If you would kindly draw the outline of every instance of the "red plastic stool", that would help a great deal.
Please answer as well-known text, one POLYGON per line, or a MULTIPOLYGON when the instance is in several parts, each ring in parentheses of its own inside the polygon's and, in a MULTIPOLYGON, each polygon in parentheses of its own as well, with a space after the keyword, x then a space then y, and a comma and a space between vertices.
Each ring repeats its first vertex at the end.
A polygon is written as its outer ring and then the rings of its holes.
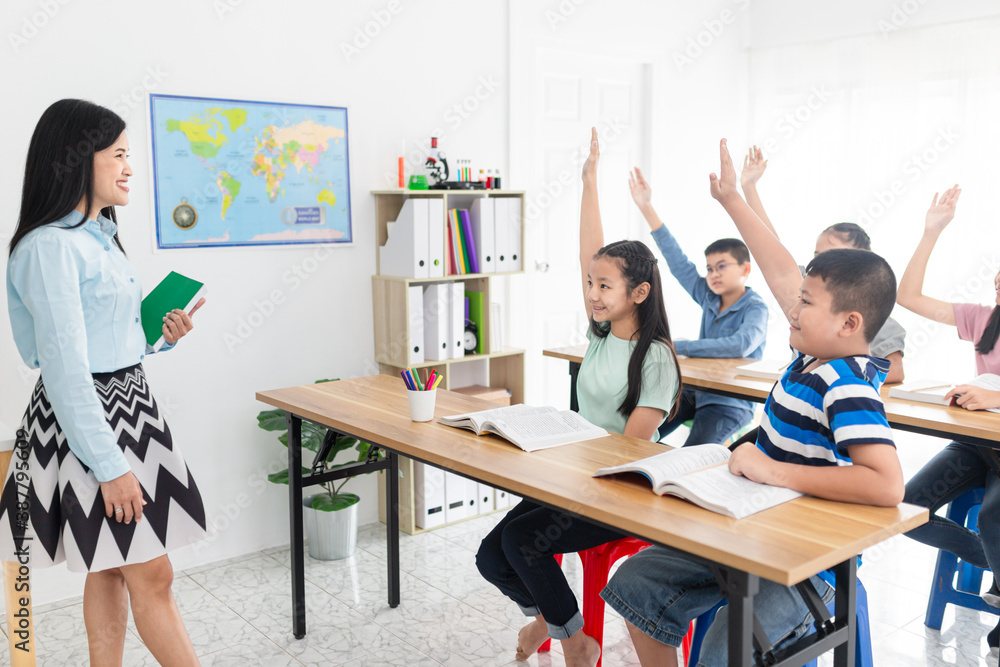
MULTIPOLYGON (((631 537, 626 537, 578 553, 583 566, 584 584, 582 613, 585 621, 584 632, 593 638, 603 647, 603 639, 605 604, 600 594, 607 583, 611 567, 622 558, 630 556, 647 547, 650 543, 631 537)), ((551 639, 547 639, 538 650, 539 653, 550 650, 551 639)), ((561 564, 562 555, 555 555, 556 560, 561 564)), ((601 667, 602 659, 596 664, 601 667)))

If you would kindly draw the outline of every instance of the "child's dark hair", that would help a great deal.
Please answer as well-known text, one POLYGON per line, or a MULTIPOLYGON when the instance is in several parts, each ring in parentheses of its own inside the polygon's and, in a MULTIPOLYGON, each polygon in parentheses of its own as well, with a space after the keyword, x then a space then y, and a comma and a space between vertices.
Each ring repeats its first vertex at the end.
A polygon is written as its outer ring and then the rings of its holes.
POLYGON ((830 226, 823 231, 823 234, 831 234, 836 236, 843 242, 854 248, 862 250, 871 250, 871 239, 865 230, 857 224, 849 222, 841 222, 830 226))
MULTIPOLYGON (((111 110, 83 100, 64 99, 50 105, 39 120, 29 143, 18 222, 9 245, 11 254, 19 241, 32 230, 67 216, 84 200, 88 212, 94 203, 94 154, 111 146, 125 129, 125 121, 111 110)), ((116 222, 114 207, 105 207, 100 213, 116 222)), ((114 239, 118 247, 122 247, 116 232, 114 239)), ((73 228, 86 222, 85 217, 73 228)))
POLYGON ((1000 306, 995 306, 991 314, 980 338, 975 347, 977 353, 981 355, 987 355, 993 350, 1000 335, 1000 306))
POLYGON ((730 253, 739 264, 747 264, 750 260, 750 254, 748 248, 742 240, 731 238, 724 238, 712 242, 704 251, 705 256, 715 253, 730 253))
POLYGON ((805 274, 822 278, 832 297, 831 309, 836 313, 854 311, 861 313, 864 324, 864 338, 870 343, 889 317, 896 301, 896 279, 890 266, 882 257, 868 250, 850 249, 832 249, 818 255, 806 266, 805 274))
MULTIPOLYGON (((682 377, 672 342, 664 302, 664 297, 656 259, 648 247, 641 242, 626 240, 609 244, 599 250, 593 258, 606 257, 615 260, 623 276, 629 295, 638 286, 645 282, 651 286, 647 297, 637 306, 638 340, 631 354, 628 369, 628 384, 627 393, 617 411, 627 418, 637 406, 642 391, 642 369, 647 352, 654 341, 658 341, 668 346, 671 351, 678 380, 682 377)), ((594 335, 604 339, 610 332, 610 328, 594 321, 591 316, 590 327, 594 335)), ((681 394, 679 386, 674 402, 667 416, 672 417, 678 409, 681 394)))

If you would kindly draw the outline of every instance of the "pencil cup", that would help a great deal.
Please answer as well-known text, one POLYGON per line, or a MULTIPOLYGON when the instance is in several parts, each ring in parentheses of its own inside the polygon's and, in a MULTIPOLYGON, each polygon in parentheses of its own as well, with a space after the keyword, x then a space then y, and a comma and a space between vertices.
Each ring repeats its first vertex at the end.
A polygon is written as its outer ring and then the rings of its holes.
POLYGON ((418 422, 426 422, 433 420, 436 395, 436 389, 424 391, 416 391, 407 389, 407 395, 411 419, 418 422))

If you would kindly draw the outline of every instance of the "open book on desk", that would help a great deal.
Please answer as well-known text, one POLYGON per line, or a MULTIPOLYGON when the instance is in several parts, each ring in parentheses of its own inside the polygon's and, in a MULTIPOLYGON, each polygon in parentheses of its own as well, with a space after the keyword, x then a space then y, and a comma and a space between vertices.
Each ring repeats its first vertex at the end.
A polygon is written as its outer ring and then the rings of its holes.
POLYGON ((592 424, 575 412, 569 411, 559 411, 551 407, 533 407, 520 404, 470 413, 440 417, 438 422, 448 426, 470 429, 478 435, 486 433, 495 433, 528 452, 601 437, 608 435, 606 430, 592 424))
POLYGON ((594 473, 594 477, 633 472, 642 473, 652 484, 653 491, 660 495, 675 495, 706 509, 737 519, 742 518, 800 497, 802 493, 790 489, 758 483, 730 472, 728 466, 730 450, 721 444, 701 444, 672 450, 630 463, 601 469, 594 473))
MULTIPOLYGON (((894 386, 889 389, 889 397, 932 404, 947 405, 958 405, 955 401, 947 396, 956 385, 951 383, 935 380, 918 380, 894 386)), ((983 374, 964 384, 980 387, 992 391, 1000 391, 1000 375, 992 374, 983 374)), ((988 411, 1000 413, 1000 409, 989 407, 988 411)))

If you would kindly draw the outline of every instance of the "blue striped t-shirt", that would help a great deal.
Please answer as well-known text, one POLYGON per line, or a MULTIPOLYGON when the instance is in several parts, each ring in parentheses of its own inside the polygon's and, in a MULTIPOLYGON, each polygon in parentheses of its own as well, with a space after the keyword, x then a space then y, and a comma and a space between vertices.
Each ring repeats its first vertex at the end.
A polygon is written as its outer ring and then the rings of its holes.
POLYGON ((801 371, 815 359, 800 353, 772 390, 766 402, 756 445, 771 458, 783 462, 818 466, 852 464, 847 450, 850 445, 878 443, 894 445, 879 391, 889 369, 889 360, 866 355, 841 358, 827 362, 808 372, 801 371))

